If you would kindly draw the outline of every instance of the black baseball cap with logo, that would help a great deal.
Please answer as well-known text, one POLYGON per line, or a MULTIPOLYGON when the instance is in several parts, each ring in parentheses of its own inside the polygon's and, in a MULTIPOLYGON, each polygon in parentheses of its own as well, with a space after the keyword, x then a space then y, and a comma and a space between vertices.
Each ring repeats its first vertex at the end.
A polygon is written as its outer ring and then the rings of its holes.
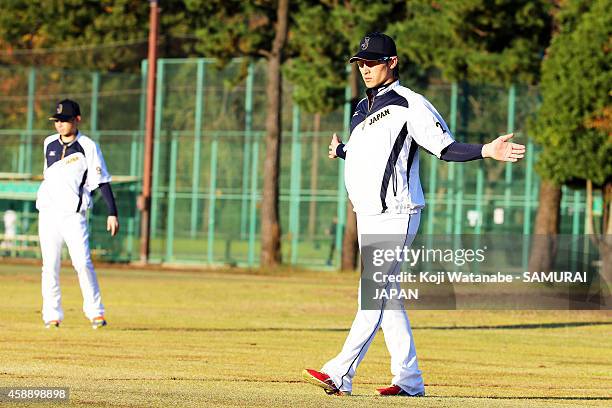
POLYGON ((57 103, 54 114, 48 118, 51 120, 61 120, 65 121, 70 120, 76 117, 81 115, 80 108, 78 103, 69 99, 65 99, 57 103))
POLYGON ((358 51, 354 56, 350 58, 349 63, 353 63, 357 60, 369 60, 373 61, 395 56, 397 56, 396 46, 394 40, 390 37, 382 33, 374 32, 366 35, 360 42, 358 51))

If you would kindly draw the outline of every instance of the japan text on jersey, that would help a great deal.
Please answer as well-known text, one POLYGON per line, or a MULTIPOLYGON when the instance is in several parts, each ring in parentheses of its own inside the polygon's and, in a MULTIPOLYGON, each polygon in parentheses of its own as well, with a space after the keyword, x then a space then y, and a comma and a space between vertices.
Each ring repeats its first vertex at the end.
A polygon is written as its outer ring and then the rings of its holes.
POLYGON ((55 210, 63 213, 84 211, 91 206, 91 192, 101 184, 111 182, 111 177, 107 169, 99 146, 92 140, 79 132, 75 140, 68 144, 62 143, 59 133, 48 137, 44 140, 44 179, 38 191, 36 204, 38 210, 55 210))
POLYGON ((396 81, 387 86, 369 90, 370 95, 359 102, 351 120, 351 135, 346 147, 345 184, 355 212, 367 215, 386 213, 413 213, 426 205, 419 177, 419 146, 439 158, 443 149, 454 141, 446 124, 439 113, 424 97, 401 85, 396 81))

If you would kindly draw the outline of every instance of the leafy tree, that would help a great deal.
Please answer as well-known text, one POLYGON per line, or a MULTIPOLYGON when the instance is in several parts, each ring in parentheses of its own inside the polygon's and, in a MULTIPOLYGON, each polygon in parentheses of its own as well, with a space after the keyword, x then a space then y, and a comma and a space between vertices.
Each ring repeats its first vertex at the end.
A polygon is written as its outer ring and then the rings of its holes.
MULTIPOLYGON (((601 241, 602 254, 608 254, 603 263, 609 280, 612 246, 611 235, 605 235, 611 225, 609 208, 612 198, 612 138, 609 125, 611 106, 610 86, 612 78, 610 47, 612 30, 612 12, 606 0, 564 2, 557 15, 558 30, 552 41, 542 66, 542 103, 535 122, 533 131, 535 139, 542 149, 537 169, 543 180, 536 229, 536 233, 555 233, 559 229, 553 223, 558 223, 558 216, 548 214, 553 208, 558 215, 559 194, 550 193, 562 184, 585 180, 603 188, 607 210, 600 231, 604 232, 604 237, 601 241)), ((543 248, 533 255, 530 267, 549 266, 546 252, 550 248, 543 248)))
POLYGON ((550 14, 550 2, 541 0, 536 1, 524 0, 498 0, 494 2, 479 0, 466 0, 462 1, 442 0, 434 2, 430 0, 409 0, 408 5, 408 16, 391 26, 389 31, 397 40, 398 51, 404 55, 405 59, 426 68, 437 68, 445 78, 452 80, 469 80, 490 83, 537 82, 539 73, 539 66, 542 54, 549 41, 552 21, 550 14))
POLYGON ((612 175, 612 142, 609 132, 594 125, 610 108, 610 86, 612 79, 610 45, 610 36, 612 32, 612 11, 600 0, 591 2, 567 2, 568 8, 559 12, 560 29, 553 39, 542 66, 542 104, 534 127, 536 140, 543 148, 537 168, 542 176, 557 183, 564 183, 574 178, 591 181, 602 186, 612 175), (585 11, 584 5, 593 3, 585 11))
POLYGON ((234 57, 245 57, 245 61, 256 58, 265 58, 267 62, 266 105, 266 155, 264 163, 264 181, 261 211, 261 248, 260 263, 262 267, 277 266, 281 261, 281 231, 279 217, 279 182, 282 105, 281 103, 282 87, 281 67, 287 59, 286 43, 289 30, 293 24, 289 0, 246 2, 235 0, 230 1, 220 0, 186 0, 187 9, 200 15, 195 21, 196 34, 199 39, 197 49, 206 55, 226 61, 234 57))
MULTIPOLYGON (((43 65, 74 68, 93 68, 108 71, 139 71, 141 60, 147 57, 149 6, 147 1, 115 0, 74 0, 33 2, 28 0, 3 0, 0 4, 0 44, 3 50, 0 54, 0 61, 30 65, 43 65)), ((160 57, 183 56, 193 54, 193 39, 189 39, 190 21, 198 14, 188 13, 183 1, 161 1, 162 12, 160 16, 160 57)))

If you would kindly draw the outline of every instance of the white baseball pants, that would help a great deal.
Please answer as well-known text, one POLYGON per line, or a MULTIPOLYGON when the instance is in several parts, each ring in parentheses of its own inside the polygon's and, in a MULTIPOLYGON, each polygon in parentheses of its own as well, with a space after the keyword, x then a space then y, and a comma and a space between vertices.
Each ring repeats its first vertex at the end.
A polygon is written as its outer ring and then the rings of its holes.
POLYGON ((42 271, 42 292, 43 300, 42 315, 43 321, 62 320, 64 316, 61 304, 60 275, 61 250, 64 242, 67 246, 73 266, 77 273, 83 297, 83 311, 89 320, 104 315, 104 307, 101 301, 101 296, 97 277, 90 256, 88 227, 85 212, 78 213, 60 214, 50 211, 42 210, 39 215, 39 236, 43 262, 42 271))
MULTIPOLYGON (((338 355, 323 366, 321 371, 329 375, 336 385, 342 391, 351 391, 353 378, 357 368, 365 355, 379 328, 383 330, 385 342, 391 356, 391 372, 393 376, 392 383, 399 386, 405 391, 412 395, 424 392, 424 383, 418 365, 414 342, 408 317, 402 305, 398 310, 392 310, 384 307, 380 310, 358 310, 342 350, 338 355)), ((397 244, 401 246, 410 246, 418 229, 420 218, 420 213, 414 214, 385 214, 366 216, 357 214, 357 221, 360 250, 362 243, 361 239, 363 234, 396 234, 401 241, 397 244)), ((397 263, 393 272, 398 273, 402 264, 397 263)))

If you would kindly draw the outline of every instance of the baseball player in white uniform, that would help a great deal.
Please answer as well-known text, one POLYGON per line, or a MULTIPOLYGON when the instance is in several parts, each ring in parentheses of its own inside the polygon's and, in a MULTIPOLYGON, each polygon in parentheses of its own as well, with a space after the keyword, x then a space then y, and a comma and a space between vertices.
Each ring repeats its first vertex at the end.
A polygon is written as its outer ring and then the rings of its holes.
POLYGON ((4 240, 0 244, 0 248, 10 248, 14 247, 17 233, 17 214, 12 207, 5 211, 3 216, 4 226, 4 240))
MULTIPOLYGON (((421 209, 426 205, 419 177, 419 150, 424 150, 445 161, 469 161, 488 157, 503 161, 515 162, 524 156, 525 146, 509 142, 512 134, 499 137, 487 144, 467 144, 454 141, 449 129, 439 113, 422 95, 400 85, 396 47, 393 39, 381 33, 370 33, 360 41, 359 51, 348 61, 357 63, 367 89, 367 96, 359 102, 352 117, 350 139, 344 145, 334 133, 330 146, 329 158, 345 158, 345 185, 357 216, 360 250, 364 236, 371 234, 386 234, 401 237, 397 243, 400 247, 410 246, 419 226, 421 209)), ((381 396, 425 396, 424 385, 417 358, 409 320, 403 305, 391 308, 384 301, 380 310, 363 310, 360 305, 341 352, 322 367, 320 371, 309 369, 303 371, 304 378, 332 395, 350 395, 355 372, 379 328, 383 330, 386 344, 391 356, 392 385, 375 390, 381 396)), ((390 273, 398 273, 402 264, 396 263, 390 273)))
POLYGON ((92 205, 91 193, 98 188, 108 206, 107 230, 114 236, 119 228, 116 205, 110 185, 111 177, 107 169, 99 146, 92 140, 77 129, 81 119, 80 108, 76 102, 67 99, 57 103, 55 114, 48 119, 54 121, 57 132, 44 140, 44 179, 38 191, 36 205, 39 212, 39 234, 43 265, 42 270, 42 294, 43 298, 42 317, 47 328, 59 327, 64 317, 61 301, 60 282, 59 278, 62 244, 66 243, 73 265, 77 273, 83 297, 83 311, 95 329, 106 325, 105 312, 95 271, 90 257, 89 236, 86 213, 92 205))

